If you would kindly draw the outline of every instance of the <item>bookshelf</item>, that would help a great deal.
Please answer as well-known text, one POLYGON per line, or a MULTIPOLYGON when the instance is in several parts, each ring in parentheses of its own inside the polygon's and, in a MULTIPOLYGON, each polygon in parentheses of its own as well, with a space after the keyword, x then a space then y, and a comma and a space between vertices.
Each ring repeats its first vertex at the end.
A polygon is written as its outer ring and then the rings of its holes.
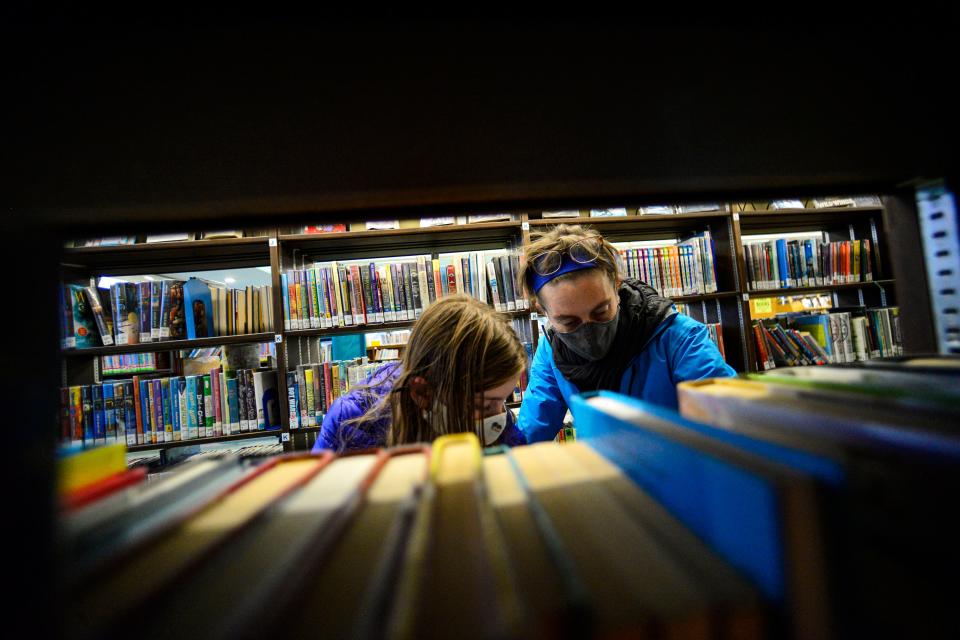
MULTIPOLYGON (((290 429, 285 374, 301 363, 304 351, 311 358, 311 341, 342 335, 410 328, 412 320, 329 328, 285 329, 280 274, 307 266, 315 262, 388 259, 397 256, 429 255, 498 249, 521 250, 537 232, 558 224, 583 224, 593 226, 612 242, 677 240, 708 229, 713 239, 718 292, 672 298, 677 302, 695 306, 699 320, 721 325, 727 361, 739 372, 758 371, 752 328, 750 299, 825 292, 833 296, 835 305, 895 305, 895 281, 886 259, 889 250, 883 207, 738 211, 724 210, 694 213, 637 215, 637 208, 627 209, 628 216, 611 218, 569 218, 539 219, 539 213, 519 212, 512 221, 313 234, 286 233, 280 227, 257 237, 62 249, 61 265, 64 281, 86 281, 99 275, 132 275, 161 272, 269 266, 273 292, 274 332, 60 351, 65 370, 70 367, 74 374, 63 378, 72 385, 94 383, 91 359, 104 355, 199 348, 232 344, 275 343, 278 392, 282 425, 279 431, 235 434, 218 438, 131 447, 144 450, 278 434, 288 451, 295 445, 291 435, 318 432, 319 427, 290 429), (831 240, 870 238, 875 246, 874 281, 754 291, 748 285, 743 245, 752 235, 822 231, 831 240)), ((540 333, 532 311, 509 311, 509 317, 530 319, 534 345, 540 333)))

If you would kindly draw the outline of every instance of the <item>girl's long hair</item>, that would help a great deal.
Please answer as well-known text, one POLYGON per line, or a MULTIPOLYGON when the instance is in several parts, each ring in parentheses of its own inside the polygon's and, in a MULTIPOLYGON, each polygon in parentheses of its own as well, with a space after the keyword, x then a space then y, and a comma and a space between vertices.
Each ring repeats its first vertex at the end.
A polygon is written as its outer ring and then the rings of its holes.
MULTIPOLYGON (((465 295, 444 297, 428 307, 414 325, 400 364, 400 372, 390 393, 375 399, 372 406, 363 416, 345 422, 341 440, 346 444, 353 429, 368 431, 389 415, 390 421, 386 442, 388 446, 430 441, 447 433, 474 432, 481 436, 474 414, 476 408, 475 395, 518 378, 526 365, 526 354, 506 315, 494 311, 487 305, 465 295), (411 381, 418 376, 426 379, 431 407, 425 410, 418 405, 410 393, 411 381)), ((361 387, 360 392, 374 394, 375 383, 361 387)))

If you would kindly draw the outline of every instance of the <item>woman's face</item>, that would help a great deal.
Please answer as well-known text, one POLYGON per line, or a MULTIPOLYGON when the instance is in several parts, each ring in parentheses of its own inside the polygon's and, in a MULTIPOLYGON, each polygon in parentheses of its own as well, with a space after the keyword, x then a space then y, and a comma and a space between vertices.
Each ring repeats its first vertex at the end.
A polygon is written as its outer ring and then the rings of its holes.
POLYGON ((614 318, 618 310, 618 297, 615 287, 606 274, 595 268, 578 272, 575 277, 550 281, 539 290, 538 298, 552 326, 560 333, 567 333, 575 330, 582 324, 593 322, 607 322, 614 318))

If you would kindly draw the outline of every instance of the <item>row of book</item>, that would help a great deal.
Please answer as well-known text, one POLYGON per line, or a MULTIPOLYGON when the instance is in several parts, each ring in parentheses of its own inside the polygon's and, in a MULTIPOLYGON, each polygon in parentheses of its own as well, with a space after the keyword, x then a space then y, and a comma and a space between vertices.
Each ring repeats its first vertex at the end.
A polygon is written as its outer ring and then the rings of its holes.
POLYGON ((633 248, 624 243, 614 243, 624 261, 628 277, 637 279, 649 284, 664 296, 679 296, 712 293, 717 291, 717 284, 713 240, 708 230, 688 240, 674 245, 647 248, 641 247, 633 248))
POLYGON ((606 391, 575 396, 571 402, 576 439, 483 451, 475 434, 454 434, 423 444, 349 454, 287 454, 249 465, 229 455, 190 460, 155 483, 137 477, 111 494, 59 515, 66 582, 61 612, 69 638, 113 637, 137 624, 138 636, 168 635, 170 619, 185 637, 228 638, 267 628, 274 637, 303 637, 321 628, 332 637, 656 637, 711 638, 956 637, 958 629, 952 588, 960 562, 953 551, 960 529, 947 508, 960 486, 960 442, 954 429, 960 398, 959 372, 936 363, 898 368, 821 367, 679 384, 679 412, 606 391))
MULTIPOLYGON (((131 245, 140 243, 147 244, 201 240, 235 238, 241 238, 245 236, 245 231, 237 230, 224 230, 195 233, 173 233, 148 235, 140 237, 136 236, 122 236, 94 238, 67 242, 65 246, 69 248, 98 247, 131 245)), ((257 232, 251 231, 246 234, 250 236, 265 236, 266 232, 257 232)))
POLYGON ((759 363, 764 370, 782 366, 836 364, 870 360, 875 358, 899 356, 903 354, 899 322, 899 311, 897 307, 890 307, 816 314, 779 314, 776 319, 754 322, 753 329, 759 363))
POLYGON ((135 376, 129 381, 66 387, 60 389, 61 442, 93 446, 113 442, 122 442, 129 446, 192 440, 281 427, 275 371, 242 369, 234 371, 215 368, 208 374, 146 379, 135 376))
POLYGON ((272 286, 248 286, 243 289, 234 289, 216 286, 209 286, 213 321, 210 336, 221 336, 242 335, 273 331, 274 324, 273 291, 272 286))
POLYGON ((287 372, 286 387, 290 429, 320 426, 325 415, 336 400, 347 393, 356 385, 362 383, 379 368, 389 363, 383 361, 371 362, 366 358, 358 358, 353 360, 343 361, 325 361, 318 363, 308 363, 299 365, 293 370, 287 372))
POLYGON ((758 242, 744 242, 744 250, 750 290, 762 290, 855 283, 873 280, 872 266, 873 262, 872 254, 873 246, 869 239, 832 242, 819 242, 813 239, 797 240, 778 239, 758 242))
POLYGON ((319 263, 308 269, 286 271, 282 276, 284 322, 287 330, 326 328, 414 320, 434 301, 448 295, 463 293, 492 305, 498 312, 528 309, 527 300, 514 284, 519 265, 517 255, 501 251, 447 254, 433 260, 428 256, 418 256, 412 260, 386 260, 319 263))
POLYGON ((139 373, 148 373, 160 370, 168 370, 171 366, 171 358, 169 353, 165 352, 158 353, 142 353, 107 355, 101 357, 101 371, 103 376, 127 376, 139 373))
POLYGON ((133 283, 117 283, 107 288, 69 284, 61 289, 61 344, 64 349, 119 345, 144 344, 151 342, 254 333, 272 330, 272 287, 247 287, 241 290, 212 287, 197 278, 191 278, 187 281, 167 280, 133 283))

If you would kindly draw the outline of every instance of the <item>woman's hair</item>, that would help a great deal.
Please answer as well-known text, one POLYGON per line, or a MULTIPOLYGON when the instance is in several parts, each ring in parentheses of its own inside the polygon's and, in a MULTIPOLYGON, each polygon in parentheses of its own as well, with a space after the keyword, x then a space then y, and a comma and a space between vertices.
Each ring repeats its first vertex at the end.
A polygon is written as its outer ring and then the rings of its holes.
MULTIPOLYGON (((622 273, 622 262, 618 250, 598 233, 592 229, 578 225, 561 224, 542 233, 524 249, 524 259, 521 263, 518 279, 531 303, 536 302, 537 298, 534 289, 534 272, 531 266, 532 260, 542 253, 553 250, 562 253, 568 250, 571 245, 588 238, 593 238, 598 244, 597 268, 605 274, 615 286, 622 273)), ((579 270, 557 276, 551 282, 574 278, 589 271, 579 270)))
POLYGON ((526 364, 526 353, 506 316, 496 312, 487 305, 465 295, 457 295, 440 299, 426 309, 414 325, 400 365, 400 372, 390 393, 380 399, 361 417, 346 423, 348 427, 363 429, 391 415, 392 420, 387 437, 387 446, 430 441, 447 433, 470 432, 479 433, 474 415, 475 395, 519 377, 526 364), (432 409, 424 412, 411 395, 411 386, 415 377, 425 378, 432 409), (437 414, 444 411, 445 406, 446 418, 437 414))

